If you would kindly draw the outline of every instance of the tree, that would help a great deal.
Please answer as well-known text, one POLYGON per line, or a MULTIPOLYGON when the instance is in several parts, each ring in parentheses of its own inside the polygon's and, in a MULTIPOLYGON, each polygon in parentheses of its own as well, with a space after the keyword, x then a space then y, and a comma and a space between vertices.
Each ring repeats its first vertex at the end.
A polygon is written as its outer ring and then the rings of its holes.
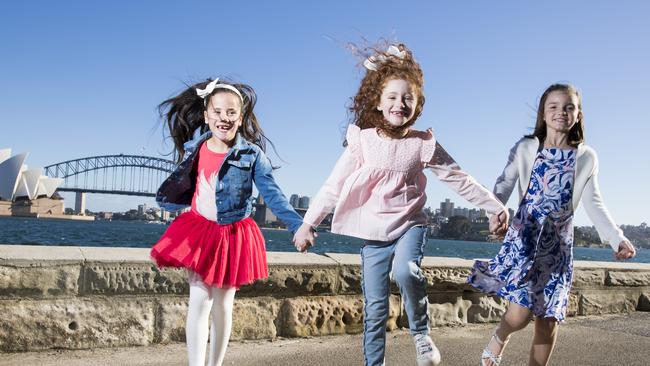
POLYGON ((469 219, 463 216, 452 216, 447 223, 442 225, 441 230, 441 236, 444 238, 461 239, 467 236, 471 229, 471 224, 469 221, 469 219))

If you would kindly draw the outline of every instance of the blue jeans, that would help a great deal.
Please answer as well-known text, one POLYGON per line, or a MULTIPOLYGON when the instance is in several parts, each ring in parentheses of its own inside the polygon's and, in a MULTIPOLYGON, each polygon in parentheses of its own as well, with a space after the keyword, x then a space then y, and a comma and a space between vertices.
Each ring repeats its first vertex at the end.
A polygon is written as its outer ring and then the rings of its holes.
POLYGON ((423 275, 420 268, 425 242, 426 227, 416 226, 411 228, 399 238, 393 241, 386 242, 378 241, 367 241, 361 249, 362 265, 362 286, 364 297, 364 331, 363 344, 365 365, 371 366, 378 365, 383 365, 385 352, 386 324, 389 312, 390 280, 389 276, 392 268, 394 279, 399 287, 408 319, 411 335, 428 334, 428 300, 426 290, 426 280, 423 275))

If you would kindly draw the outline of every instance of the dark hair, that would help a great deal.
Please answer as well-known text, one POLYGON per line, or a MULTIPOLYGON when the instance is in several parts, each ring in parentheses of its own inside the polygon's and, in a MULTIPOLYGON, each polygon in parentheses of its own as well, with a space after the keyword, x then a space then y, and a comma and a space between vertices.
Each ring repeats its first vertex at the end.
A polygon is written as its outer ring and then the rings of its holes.
MULTIPOLYGON (((165 121, 171 137, 174 141, 175 159, 178 163, 183 159, 185 152, 183 145, 194 137, 197 130, 203 133, 209 130, 204 118, 204 111, 207 105, 202 98, 197 95, 196 88, 203 89, 213 80, 208 80, 188 86, 185 90, 176 96, 163 101, 158 107, 161 118, 165 121)), ((264 134, 253 111, 257 98, 254 88, 246 84, 225 82, 220 80, 217 84, 225 84, 233 86, 240 92, 243 99, 242 106, 242 123, 238 131, 244 139, 259 146, 265 152, 267 141, 272 144, 264 134)), ((215 88, 208 98, 218 93, 226 92, 236 95, 233 91, 223 88, 215 88)))
POLYGON ((533 133, 524 136, 528 138, 539 138, 540 143, 544 143, 546 136, 546 122, 544 119, 544 107, 548 96, 551 92, 558 91, 562 91, 576 96, 578 100, 577 108, 580 113, 580 118, 574 125, 569 132, 568 137, 568 144, 573 147, 578 147, 578 145, 584 141, 584 115, 582 111, 582 100, 580 92, 573 85, 556 83, 549 86, 541 96, 537 112, 536 122, 533 133))
POLYGON ((404 135, 404 131, 414 124, 417 118, 421 115, 425 99, 423 93, 423 73, 419 65, 415 60, 412 53, 405 45, 400 43, 395 46, 405 53, 403 58, 386 53, 387 45, 368 47, 364 48, 362 52, 375 57, 376 70, 368 70, 362 80, 358 92, 353 98, 352 103, 349 109, 352 115, 352 124, 356 124, 361 129, 377 127, 387 135, 394 138, 399 138, 404 135), (377 109, 384 86, 388 81, 395 79, 403 79, 409 82, 415 89, 417 100, 412 119, 402 126, 393 126, 384 119, 382 112, 377 109), (382 51, 378 50, 381 46, 382 51))

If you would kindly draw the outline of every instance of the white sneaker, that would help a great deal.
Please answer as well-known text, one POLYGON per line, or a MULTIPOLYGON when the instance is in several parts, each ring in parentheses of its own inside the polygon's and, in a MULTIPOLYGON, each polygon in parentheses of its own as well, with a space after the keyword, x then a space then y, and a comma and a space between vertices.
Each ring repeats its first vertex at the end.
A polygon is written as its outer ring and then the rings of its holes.
POLYGON ((428 335, 418 334, 414 336, 414 338, 416 349, 416 357, 418 366, 433 366, 438 365, 441 361, 441 355, 438 349, 435 345, 431 338, 428 335))

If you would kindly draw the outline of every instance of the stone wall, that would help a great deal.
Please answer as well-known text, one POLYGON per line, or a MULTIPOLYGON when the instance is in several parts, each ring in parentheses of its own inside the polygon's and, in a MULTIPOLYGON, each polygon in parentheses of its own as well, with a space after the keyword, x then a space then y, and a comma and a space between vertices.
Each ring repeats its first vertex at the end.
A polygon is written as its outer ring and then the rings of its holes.
POLYGON ((12 216, 36 216, 40 214, 51 215, 64 215, 64 201, 61 199, 55 199, 43 197, 30 200, 19 200, 12 203, 11 210, 12 216))
MULTIPOLYGON (((125 346, 184 341, 184 326, 188 288, 185 271, 174 269, 158 270, 149 259, 148 249, 27 246, 0 245, 0 351, 23 351, 56 348, 80 348, 125 346)), ((270 278, 240 289, 236 297, 232 339, 271 339, 277 337, 300 337, 355 333, 362 332, 363 298, 361 294, 360 259, 358 255, 332 254, 268 253, 270 278)), ((650 311, 650 264, 587 262, 575 262, 576 271, 569 312, 570 316, 626 312, 635 310, 650 311)), ((431 326, 444 326, 497 321, 506 308, 506 302, 477 292, 464 283, 473 262, 456 258, 427 258, 423 261, 423 271, 428 280, 431 326)), ((388 330, 408 326, 397 288, 393 286, 388 330)))
POLYGON ((0 216, 11 216, 11 208, 12 202, 10 201, 6 201, 0 200, 0 216))

